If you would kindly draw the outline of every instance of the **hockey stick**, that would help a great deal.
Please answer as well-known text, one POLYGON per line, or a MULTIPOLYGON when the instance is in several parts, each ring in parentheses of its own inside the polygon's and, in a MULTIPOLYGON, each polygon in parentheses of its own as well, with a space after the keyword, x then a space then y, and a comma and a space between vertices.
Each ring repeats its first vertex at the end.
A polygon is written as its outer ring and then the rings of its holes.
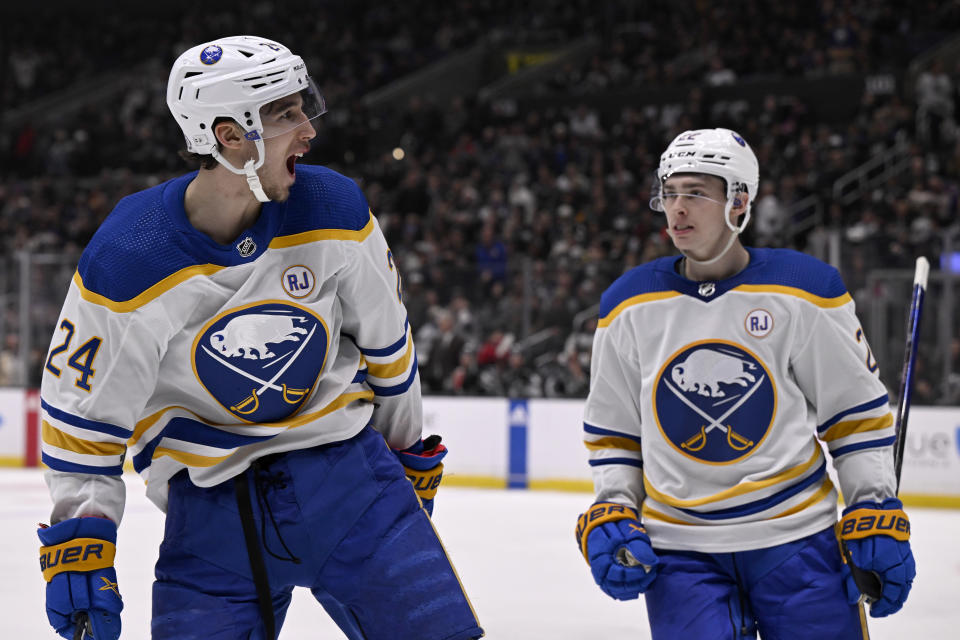
POLYGON ((92 629, 87 612, 81 610, 75 617, 75 629, 73 637, 73 640, 82 640, 86 637, 93 638, 92 629))
MULTIPOLYGON (((924 257, 919 257, 916 262, 912 299, 907 322, 907 333, 903 366, 901 374, 898 406, 895 424, 894 463, 896 482, 896 494, 899 493, 900 480, 913 382, 915 364, 919 341, 919 335, 922 307, 926 291, 929 272, 929 261, 924 257)), ((844 546, 844 553, 855 583, 861 594, 860 601, 869 604, 882 598, 882 584, 876 573, 859 569, 851 561, 849 550, 844 546)))

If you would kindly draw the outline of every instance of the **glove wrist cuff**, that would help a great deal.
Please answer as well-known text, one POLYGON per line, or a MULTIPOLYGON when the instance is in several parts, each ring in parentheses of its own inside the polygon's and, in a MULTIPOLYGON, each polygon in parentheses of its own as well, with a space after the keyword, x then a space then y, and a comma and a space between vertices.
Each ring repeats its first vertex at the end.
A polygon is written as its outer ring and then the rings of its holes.
POLYGON ((606 502, 593 504, 586 512, 579 515, 576 531, 576 540, 585 559, 589 563, 589 558, 587 550, 587 540, 591 531, 598 526, 608 522, 613 522, 624 519, 639 520, 637 511, 630 507, 621 504, 606 502))
POLYGON ((860 539, 876 535, 885 535, 902 542, 909 541, 910 533, 910 524, 906 513, 901 509, 887 509, 864 506, 855 508, 844 515, 838 524, 838 535, 840 539, 846 541, 860 539))
POLYGON ((67 571, 81 571, 85 572, 113 567, 116 551, 115 544, 107 540, 92 538, 76 538, 59 544, 40 547, 40 565, 44 579, 49 583, 57 574, 67 571))
POLYGON ((443 464, 440 463, 436 466, 427 470, 420 470, 404 465, 405 474, 412 484, 415 491, 422 500, 430 500, 434 499, 441 481, 443 472, 443 464))

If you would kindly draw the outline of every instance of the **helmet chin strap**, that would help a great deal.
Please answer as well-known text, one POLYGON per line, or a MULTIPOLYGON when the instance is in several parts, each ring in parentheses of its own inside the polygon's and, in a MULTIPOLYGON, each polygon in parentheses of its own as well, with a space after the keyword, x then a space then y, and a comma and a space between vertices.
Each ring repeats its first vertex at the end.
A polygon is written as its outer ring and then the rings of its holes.
POLYGON ((253 159, 251 158, 244 164, 244 172, 249 187, 258 201, 262 203, 269 202, 270 199, 263 190, 259 177, 256 172, 253 159))
POLYGON ((263 190, 259 177, 256 172, 263 164, 264 159, 263 144, 261 140, 256 140, 255 143, 259 159, 256 164, 252 158, 246 161, 242 169, 236 168, 214 148, 212 152, 213 157, 222 165, 233 173, 239 175, 244 175, 246 179, 248 186, 258 201, 262 203, 270 202, 270 199, 263 190))
POLYGON ((749 205, 744 215, 744 219, 739 226, 735 226, 731 221, 729 216, 733 203, 733 198, 728 198, 724 210, 724 219, 727 226, 731 232, 729 239, 723 249, 714 257, 703 261, 694 259, 684 252, 685 259, 699 266, 706 266, 714 263, 721 259, 729 250, 739 235, 745 229, 750 218, 750 208, 749 205))

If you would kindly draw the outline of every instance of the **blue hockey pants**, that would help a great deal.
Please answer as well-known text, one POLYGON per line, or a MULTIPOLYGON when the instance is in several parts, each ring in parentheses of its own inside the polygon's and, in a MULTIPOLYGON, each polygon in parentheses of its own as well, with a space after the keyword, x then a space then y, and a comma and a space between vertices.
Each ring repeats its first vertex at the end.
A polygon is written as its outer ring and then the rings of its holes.
MULTIPOLYGON (((465 640, 481 637, 483 633, 452 564, 402 468, 380 434, 369 426, 351 440, 270 456, 244 472, 252 496, 253 516, 268 576, 277 632, 282 624, 294 585, 309 588, 350 640, 465 640)), ((155 571, 152 630, 154 640, 266 640, 232 480, 210 488, 197 488, 183 471, 171 480, 164 538, 155 571)))
POLYGON ((758 630, 762 640, 862 640, 869 638, 863 607, 847 603, 841 577, 841 558, 834 530, 830 528, 805 538, 773 547, 734 553, 706 553, 655 549, 661 560, 660 572, 645 595, 648 617, 654 640, 673 640, 684 638, 703 640, 743 640, 756 638, 758 630))

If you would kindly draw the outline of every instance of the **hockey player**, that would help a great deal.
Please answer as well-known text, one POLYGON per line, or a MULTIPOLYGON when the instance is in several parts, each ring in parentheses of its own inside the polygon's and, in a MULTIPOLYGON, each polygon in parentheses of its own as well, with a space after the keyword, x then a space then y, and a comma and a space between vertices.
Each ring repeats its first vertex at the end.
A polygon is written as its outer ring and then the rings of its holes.
POLYGON ((700 640, 762 639, 867 638, 866 622, 858 591, 839 549, 846 547, 856 567, 876 574, 883 584, 882 598, 869 607, 872 616, 886 616, 902 608, 915 574, 907 517, 896 497, 892 450, 894 428, 886 391, 838 271, 813 258, 787 250, 745 248, 738 238, 748 222, 759 179, 757 158, 742 137, 727 129, 686 131, 675 138, 661 157, 651 207, 665 213, 668 233, 682 255, 658 259, 623 274, 602 296, 583 427, 598 500, 578 519, 577 541, 597 583, 606 594, 625 601, 644 593, 654 639, 696 638, 700 640), (830 453, 847 507, 837 526, 837 490, 828 476, 823 444, 830 453))
POLYGON ((167 103, 203 168, 122 200, 86 248, 66 298, 46 363, 42 385, 43 459, 53 503, 52 526, 39 529, 49 620, 59 634, 70 639, 82 624, 95 640, 118 639, 122 604, 112 561, 125 499, 122 471, 126 459, 145 478, 148 497, 166 512, 165 534, 154 574, 152 633, 153 639, 276 638, 295 585, 309 588, 351 640, 450 640, 482 637, 483 632, 429 518, 446 450, 435 435, 421 440, 422 411, 416 356, 404 308, 397 264, 361 191, 353 181, 324 167, 300 165, 325 106, 302 60, 279 42, 239 35, 192 47, 177 59, 169 76, 167 103))

